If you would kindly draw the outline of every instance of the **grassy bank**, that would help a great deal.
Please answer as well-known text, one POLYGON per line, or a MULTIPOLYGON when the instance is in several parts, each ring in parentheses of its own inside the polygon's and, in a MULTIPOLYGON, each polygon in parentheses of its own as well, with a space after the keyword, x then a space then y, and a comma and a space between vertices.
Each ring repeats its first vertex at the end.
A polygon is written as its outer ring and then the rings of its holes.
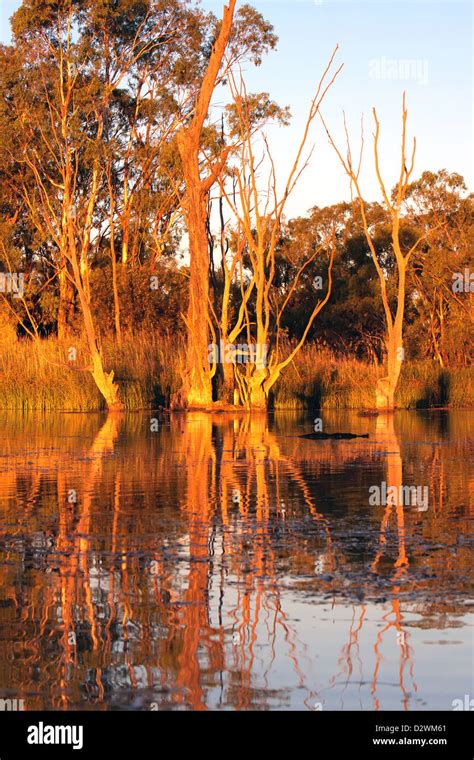
MULTIPOLYGON (((87 362, 87 350, 80 341, 73 339, 61 344, 55 337, 38 342, 27 340, 9 340, 0 345, 0 409, 34 409, 76 411, 91 411, 103 408, 102 400, 89 373, 84 370, 87 362), (67 363, 70 347, 77 350, 76 361, 67 363)), ((307 346, 282 376, 274 390, 274 407, 287 409, 338 408, 371 409, 375 403, 373 389, 382 369, 351 359, 337 359, 329 351, 307 346)), ((117 347, 111 339, 104 341, 103 347, 107 368, 114 368, 127 409, 136 409, 168 403, 171 393, 178 387, 180 376, 178 338, 166 338, 147 332, 133 336, 125 336, 122 347, 117 347)), ((435 362, 424 361, 404 364, 398 391, 397 404, 403 408, 423 408, 431 406, 449 406, 457 408, 474 406, 474 372, 472 368, 442 370, 435 362)))
MULTIPOLYGON (((42 409, 72 411, 91 411, 103 408, 103 401, 87 368, 88 354, 85 344, 74 338, 62 343, 55 338, 39 341, 21 340, 0 345, 0 409, 42 409), (76 349, 76 361, 68 362, 71 348, 76 349)), ((177 341, 157 337, 152 334, 145 333, 137 336, 126 335, 120 348, 111 340, 105 340, 102 345, 107 369, 114 369, 126 407, 132 410, 168 402, 170 391, 178 385, 177 364, 177 341)))
MULTIPOLYGON (((374 405, 374 390, 377 378, 383 374, 382 368, 352 359, 337 359, 328 351, 322 351, 313 346, 307 346, 281 379, 275 391, 274 406, 281 408, 337 408, 371 409, 374 405)), ((404 363, 398 387, 396 403, 399 408, 411 409, 444 406, 459 408, 474 406, 474 368, 443 369, 434 361, 424 360, 404 363)))

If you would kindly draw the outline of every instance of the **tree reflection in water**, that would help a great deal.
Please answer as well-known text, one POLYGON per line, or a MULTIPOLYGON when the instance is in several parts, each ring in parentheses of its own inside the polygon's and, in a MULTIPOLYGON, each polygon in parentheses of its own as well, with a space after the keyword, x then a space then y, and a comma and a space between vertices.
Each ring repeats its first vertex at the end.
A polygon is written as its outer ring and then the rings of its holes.
POLYGON ((380 416, 375 420, 351 418, 372 432, 369 441, 308 441, 296 437, 298 420, 245 414, 236 416, 194 413, 162 417, 159 433, 152 433, 147 416, 110 415, 98 425, 96 415, 65 415, 56 418, 14 417, 3 422, 0 493, 2 513, 1 574, 3 588, 0 691, 24 699, 28 709, 123 708, 134 709, 299 708, 358 706, 352 692, 357 687, 359 706, 383 709, 393 702, 393 638, 397 646, 399 705, 408 710, 417 696, 413 637, 418 629, 443 630, 463 624, 472 569, 464 539, 471 510, 472 485, 462 464, 469 444, 463 420, 424 418, 418 415, 380 416), (379 509, 368 505, 368 487, 383 480, 393 486, 421 482, 430 485, 430 508, 421 514, 395 499, 379 509), (328 620, 339 614, 333 635, 328 620))

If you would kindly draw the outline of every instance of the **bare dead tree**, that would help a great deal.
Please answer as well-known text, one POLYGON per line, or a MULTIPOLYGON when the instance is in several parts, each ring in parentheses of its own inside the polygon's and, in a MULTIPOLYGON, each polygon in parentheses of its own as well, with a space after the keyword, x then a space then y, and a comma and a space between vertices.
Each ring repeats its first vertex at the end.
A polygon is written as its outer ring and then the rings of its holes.
POLYGON ((320 115, 330 142, 356 194, 358 200, 365 237, 378 275, 386 327, 385 347, 386 355, 386 375, 378 380, 376 390, 376 406, 380 409, 393 409, 395 404, 395 394, 402 366, 405 356, 403 338, 406 292, 406 275, 410 259, 426 235, 421 235, 408 250, 404 252, 401 240, 402 207, 414 168, 416 149, 416 138, 414 138, 410 159, 407 155, 407 112, 404 92, 402 104, 402 131, 399 178, 392 194, 388 191, 381 174, 379 150, 380 125, 376 110, 372 108, 375 128, 373 143, 374 166, 381 193, 391 221, 391 246, 395 264, 393 276, 396 280, 396 306, 394 312, 390 304, 387 288, 389 273, 384 269, 377 252, 367 213, 367 203, 363 195, 360 183, 360 175, 364 146, 363 124, 361 130, 361 143, 357 165, 353 161, 346 119, 344 115, 344 124, 347 151, 345 157, 337 146, 321 114, 320 115))

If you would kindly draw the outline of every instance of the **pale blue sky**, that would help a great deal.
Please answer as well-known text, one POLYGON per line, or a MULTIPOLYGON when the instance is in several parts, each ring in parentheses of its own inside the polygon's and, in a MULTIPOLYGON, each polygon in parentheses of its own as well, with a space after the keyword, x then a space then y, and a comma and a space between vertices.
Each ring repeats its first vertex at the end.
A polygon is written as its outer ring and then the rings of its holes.
MULTIPOLYGON (((282 181, 303 126, 307 106, 320 75, 335 44, 340 44, 338 60, 346 65, 328 98, 322 112, 335 137, 341 140, 342 109, 346 112, 356 142, 358 136, 360 115, 364 111, 366 138, 363 185, 368 198, 379 198, 371 166, 372 106, 376 105, 381 123, 381 145, 382 167, 388 186, 393 186, 398 173, 401 99, 403 90, 407 93, 409 135, 416 134, 418 146, 415 174, 419 175, 423 170, 444 168, 461 173, 473 188, 472 133, 473 112, 472 7, 470 0, 367 0, 255 0, 253 4, 273 23, 280 39, 278 50, 266 58, 260 69, 246 68, 247 85, 250 91, 266 90, 281 104, 291 106, 293 120, 290 128, 269 131, 282 181), (408 78, 404 78, 408 61, 412 61, 408 78), (392 70, 399 78, 388 78, 392 70)), ((321 128, 317 126, 314 132, 316 148, 312 161, 288 208, 290 214, 300 213, 313 205, 336 202, 348 196, 348 184, 321 128)), ((0 39, 6 43, 9 38, 9 17, 20 4, 20 0, 0 0, 0 39)), ((205 0, 203 6, 221 14, 221 0, 205 0)))

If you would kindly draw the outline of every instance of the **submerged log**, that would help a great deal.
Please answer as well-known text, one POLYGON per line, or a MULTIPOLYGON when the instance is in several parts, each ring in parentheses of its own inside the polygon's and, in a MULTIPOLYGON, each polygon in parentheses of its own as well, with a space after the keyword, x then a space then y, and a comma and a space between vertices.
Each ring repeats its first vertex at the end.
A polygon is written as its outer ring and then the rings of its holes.
POLYGON ((299 436, 297 437, 309 440, 350 440, 358 438, 362 438, 366 439, 369 438, 369 434, 362 434, 340 433, 332 433, 315 432, 299 436))

